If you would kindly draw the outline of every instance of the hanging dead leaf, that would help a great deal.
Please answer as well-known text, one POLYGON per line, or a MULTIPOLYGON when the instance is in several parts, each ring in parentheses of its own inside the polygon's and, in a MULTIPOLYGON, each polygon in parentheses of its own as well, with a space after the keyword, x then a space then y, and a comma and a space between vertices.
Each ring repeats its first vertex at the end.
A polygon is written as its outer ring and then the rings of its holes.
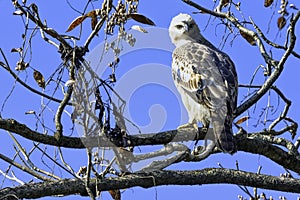
POLYGON ((22 16, 24 14, 21 10, 17 10, 13 12, 13 15, 18 15, 22 16))
POLYGON ((100 9, 96 9, 91 11, 84 16, 89 17, 91 17, 92 18, 96 16, 100 15, 101 11, 100 9))
POLYGON ((92 11, 91 11, 88 13, 82 16, 80 16, 73 20, 69 26, 66 32, 68 32, 72 30, 84 21, 87 17, 91 17, 92 19, 91 24, 93 31, 98 21, 97 16, 100 15, 101 11, 100 9, 96 9, 92 11))
POLYGON ((264 2, 264 6, 267 7, 269 7, 273 2, 273 0, 265 0, 264 2))
POLYGON ((286 24, 286 19, 282 16, 280 17, 279 17, 277 21, 277 25, 280 31, 286 24))
POLYGON ((43 76, 39 71, 35 70, 34 71, 33 76, 35 80, 40 87, 45 88, 45 81, 43 76))
POLYGON ((251 35, 246 32, 244 32, 240 30, 240 33, 243 38, 247 40, 247 42, 248 42, 253 46, 257 45, 256 44, 255 40, 251 35))
POLYGON ((92 18, 91 23, 92 30, 94 30, 95 27, 98 21, 97 16, 100 15, 101 10, 100 9, 96 9, 86 14, 87 17, 91 17, 92 18))
POLYGON ((19 71, 24 70, 29 66, 29 63, 27 63, 21 60, 22 61, 18 61, 16 66, 15 69, 15 70, 19 71))
POLYGON ((11 52, 20 52, 18 53, 22 52, 23 49, 21 48, 13 48, 12 47, 11 52))
POLYGON ((143 15, 137 13, 136 13, 129 14, 129 17, 136 21, 141 23, 150 25, 155 26, 155 24, 152 20, 148 18, 143 15))
POLYGON ((225 7, 229 4, 229 0, 225 0, 221 1, 221 8, 225 7))
POLYGON ((136 30, 143 33, 147 33, 149 32, 142 27, 137 25, 133 25, 131 28, 131 29, 136 30))
POLYGON ((87 17, 86 15, 82 15, 84 16, 80 16, 73 20, 66 31, 67 32, 71 31, 72 30, 84 21, 87 17))
POLYGON ((116 190, 118 189, 114 190, 109 190, 109 192, 111 196, 114 200, 121 200, 121 195, 120 190, 116 190))
POLYGON ((300 10, 294 5, 296 4, 290 4, 289 7, 295 10, 300 10))
POLYGON ((98 21, 97 17, 93 17, 91 21, 91 27, 93 31, 95 29, 96 25, 98 22, 98 21))
POLYGON ((237 119, 237 122, 234 123, 237 124, 237 125, 242 123, 246 121, 251 117, 247 116, 243 116, 245 117, 241 117, 238 121, 237 119))
POLYGON ((239 11, 241 10, 241 2, 238 2, 235 4, 235 8, 239 11))
POLYGON ((27 111, 26 110, 25 114, 36 114, 35 111, 31 110, 27 111))

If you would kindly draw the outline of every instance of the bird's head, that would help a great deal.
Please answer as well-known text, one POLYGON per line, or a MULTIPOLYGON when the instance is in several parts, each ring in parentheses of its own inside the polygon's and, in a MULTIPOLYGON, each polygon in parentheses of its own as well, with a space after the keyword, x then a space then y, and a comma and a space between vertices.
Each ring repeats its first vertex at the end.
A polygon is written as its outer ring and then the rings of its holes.
POLYGON ((190 15, 180 13, 180 14, 174 17, 171 22, 169 28, 169 33, 172 43, 177 47, 182 45, 190 41, 195 41, 199 40, 202 36, 201 36, 199 27, 198 26, 190 15))

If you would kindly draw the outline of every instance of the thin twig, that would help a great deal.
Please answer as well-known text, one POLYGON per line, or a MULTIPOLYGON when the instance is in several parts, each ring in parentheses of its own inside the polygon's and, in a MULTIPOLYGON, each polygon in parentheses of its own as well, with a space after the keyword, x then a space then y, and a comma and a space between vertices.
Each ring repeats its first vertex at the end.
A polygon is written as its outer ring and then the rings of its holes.
POLYGON ((290 24, 290 44, 289 46, 280 60, 276 66, 274 70, 267 80, 264 83, 258 91, 253 95, 245 102, 237 108, 236 115, 237 116, 241 114, 249 108, 261 98, 270 88, 278 78, 283 70, 285 62, 292 52, 294 48, 296 40, 295 31, 295 26, 300 16, 300 10, 293 19, 290 24))
POLYGON ((21 185, 24 185, 26 183, 17 178, 13 172, 11 172, 12 176, 10 176, 6 173, 5 173, 1 170, 0 169, 0 174, 6 178, 12 181, 15 181, 21 185))
POLYGON ((48 176, 58 180, 60 179, 59 177, 53 174, 39 168, 35 165, 34 164, 31 160, 29 156, 26 152, 26 151, 17 140, 9 130, 8 133, 16 145, 19 150, 18 152, 20 151, 24 157, 29 166, 33 169, 33 170, 48 176))
MULTIPOLYGON (((40 17, 36 17, 33 15, 22 6, 19 4, 17 0, 13 0, 13 4, 15 7, 15 8, 20 10, 25 14, 27 15, 29 19, 42 29, 43 29, 43 31, 52 37, 58 40, 64 47, 68 49, 71 48, 71 47, 65 39, 53 29, 49 28, 45 25, 42 22, 39 18, 40 17)), ((38 14, 37 12, 36 14, 38 14)))
POLYGON ((0 159, 1 159, 10 164, 31 175, 41 180, 46 181, 51 181, 49 182, 53 181, 53 180, 43 176, 38 173, 37 173, 29 168, 22 165, 12 160, 4 155, 0 153, 0 159))
POLYGON ((88 165, 87 170, 85 184, 86 190, 88 194, 92 200, 95 200, 95 197, 90 187, 91 172, 92 164, 92 156, 91 149, 88 148, 86 149, 87 153, 88 160, 87 167, 88 165))
MULTIPOLYGON (((4 54, 1 48, 0 47, 0 51, 2 55, 5 60, 6 64, 5 64, 1 62, 0 61, 0 65, 12 75, 14 79, 27 89, 32 92, 36 94, 46 98, 52 101, 59 103, 61 103, 62 100, 54 98, 54 97, 48 95, 33 88, 28 85, 19 78, 18 75, 13 72, 8 64, 8 63, 4 54)), ((68 103, 68 105, 73 105, 70 103, 68 103)))
MULTIPOLYGON (((278 49, 288 50, 287 49, 287 47, 285 46, 280 45, 275 43, 271 41, 264 35, 262 31, 255 23, 251 17, 249 17, 251 22, 253 26, 256 30, 260 37, 268 44, 278 49)), ((292 55, 298 58, 300 58, 300 55, 294 51, 292 51, 292 55)))

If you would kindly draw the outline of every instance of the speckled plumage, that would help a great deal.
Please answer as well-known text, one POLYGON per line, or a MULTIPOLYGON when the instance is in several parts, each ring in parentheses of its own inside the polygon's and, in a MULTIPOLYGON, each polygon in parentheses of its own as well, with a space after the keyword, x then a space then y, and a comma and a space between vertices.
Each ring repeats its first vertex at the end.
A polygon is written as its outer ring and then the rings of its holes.
MULTIPOLYGON (((198 27, 192 18, 186 14, 180 14, 173 18, 169 30, 172 42, 177 46, 173 52, 172 69, 172 75, 176 86, 181 96, 189 115, 189 125, 194 125, 198 122, 202 123, 204 127, 208 128, 211 123, 213 127, 216 145, 224 152, 233 153, 236 151, 236 147, 233 136, 232 127, 233 115, 236 109, 237 101, 237 89, 238 85, 235 67, 229 56, 215 47, 202 36, 198 27)), ((179 127, 180 129, 186 125, 179 127)))

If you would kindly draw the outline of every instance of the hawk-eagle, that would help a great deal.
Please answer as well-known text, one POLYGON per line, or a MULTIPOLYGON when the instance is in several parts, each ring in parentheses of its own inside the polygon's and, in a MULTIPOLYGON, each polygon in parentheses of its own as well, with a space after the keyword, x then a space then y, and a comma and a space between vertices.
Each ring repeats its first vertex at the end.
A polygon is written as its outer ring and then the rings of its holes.
POLYGON ((218 49, 203 37, 200 32, 199 28, 190 15, 186 14, 180 14, 172 19, 169 29, 169 34, 172 42, 176 47, 172 55, 172 74, 174 82, 181 96, 184 105, 188 111, 189 119, 188 123, 177 128, 180 129, 190 128, 198 130, 197 122, 201 122, 204 128, 208 129, 210 124, 213 126, 214 142, 217 147, 224 152, 228 153, 232 153, 236 152, 236 146, 233 134, 232 127, 233 115, 236 109, 237 103, 237 97, 238 87, 237 76, 234 64, 228 55, 218 49))

